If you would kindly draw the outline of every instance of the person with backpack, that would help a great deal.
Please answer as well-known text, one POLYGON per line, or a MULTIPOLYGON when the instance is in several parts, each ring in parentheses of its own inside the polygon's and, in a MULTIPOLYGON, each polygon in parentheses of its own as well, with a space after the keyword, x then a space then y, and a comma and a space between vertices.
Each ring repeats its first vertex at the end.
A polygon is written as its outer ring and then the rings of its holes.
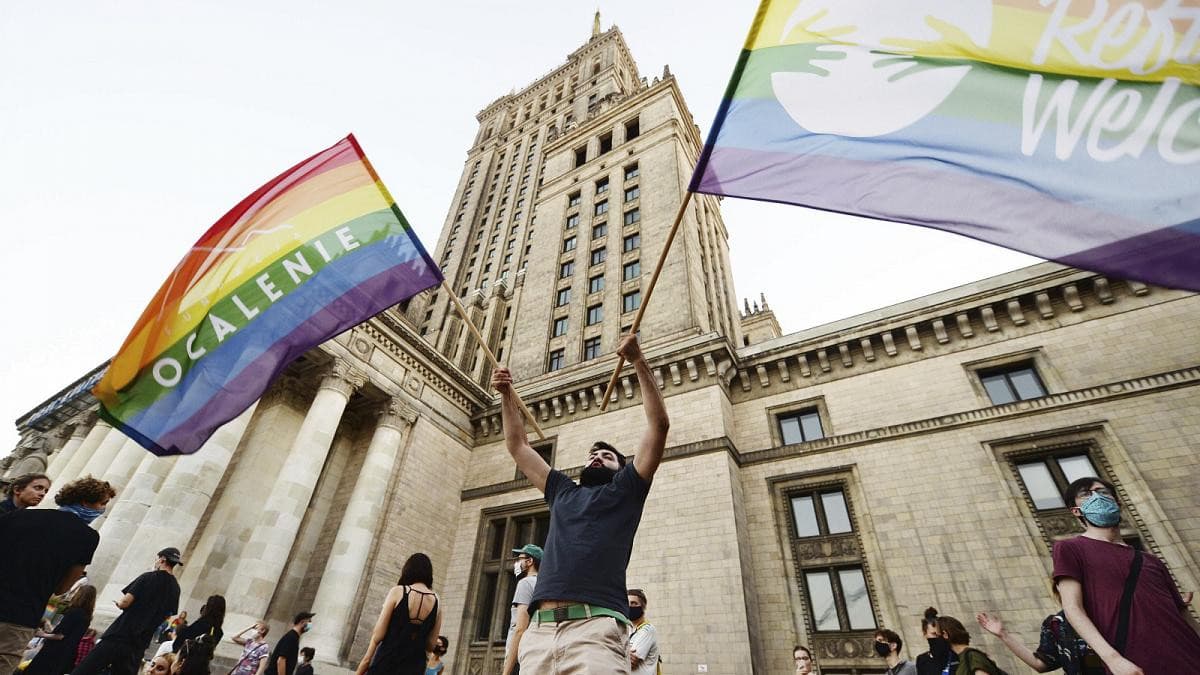
POLYGON ((949 643, 951 650, 958 656, 958 666, 952 675, 1009 675, 999 668, 991 658, 983 652, 970 646, 970 635, 962 623, 953 617, 939 616, 937 620, 938 629, 941 637, 949 643))

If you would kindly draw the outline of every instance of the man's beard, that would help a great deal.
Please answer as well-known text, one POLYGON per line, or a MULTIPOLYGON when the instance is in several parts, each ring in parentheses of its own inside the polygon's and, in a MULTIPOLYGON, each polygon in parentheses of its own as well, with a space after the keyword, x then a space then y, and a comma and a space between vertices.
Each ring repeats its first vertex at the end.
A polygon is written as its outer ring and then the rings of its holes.
POLYGON ((583 469, 580 475, 580 485, 586 487, 602 486, 611 483, 617 471, 605 466, 588 466, 583 469))

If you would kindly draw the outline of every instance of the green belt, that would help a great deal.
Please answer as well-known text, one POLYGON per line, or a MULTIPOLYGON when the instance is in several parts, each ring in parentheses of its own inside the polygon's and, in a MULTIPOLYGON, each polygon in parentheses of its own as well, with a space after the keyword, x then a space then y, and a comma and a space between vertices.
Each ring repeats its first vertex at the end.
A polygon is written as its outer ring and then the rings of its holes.
POLYGON ((630 625, 629 619, 622 613, 607 608, 584 604, 573 604, 552 609, 538 610, 535 615, 535 619, 538 624, 547 623, 559 623, 574 620, 579 620, 600 617, 611 617, 626 625, 630 625))

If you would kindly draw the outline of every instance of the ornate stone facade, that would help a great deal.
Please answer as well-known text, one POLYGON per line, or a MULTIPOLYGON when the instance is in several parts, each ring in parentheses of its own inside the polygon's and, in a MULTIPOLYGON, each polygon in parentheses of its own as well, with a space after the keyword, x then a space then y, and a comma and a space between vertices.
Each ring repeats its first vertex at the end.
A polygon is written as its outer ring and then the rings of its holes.
MULTIPOLYGON (((1200 359, 1193 328, 1200 319, 1200 297, 1045 263, 783 337, 765 302, 738 314, 717 200, 702 196, 691 205, 656 290, 663 304, 647 313, 642 342, 673 421, 668 450, 647 504, 628 572, 629 582, 646 590, 669 673, 789 673, 792 644, 811 644, 826 675, 882 672, 869 644, 874 626, 895 628, 916 655, 921 611, 929 604, 965 620, 978 610, 998 611, 1027 644, 1053 605, 1047 588, 1052 540, 1073 533, 1073 523, 1048 490, 1085 466, 1116 483, 1127 506, 1125 533, 1166 560, 1182 589, 1197 588, 1200 520, 1196 489, 1200 359), (1038 387, 1002 398, 1017 377, 1038 387)), ((184 550, 183 601, 192 612, 212 593, 229 600, 228 633, 266 616, 278 636, 294 611, 315 608, 314 644, 323 674, 358 660, 381 602, 408 554, 422 550, 433 558, 452 673, 497 673, 512 588, 507 549, 545 536, 545 508, 537 491, 518 475, 504 447, 498 407, 485 385, 490 370, 445 297, 431 291, 342 335, 296 361, 259 401, 188 458, 154 458, 96 417, 89 390, 100 368, 18 420, 21 443, 0 465, 6 475, 45 466, 57 485, 88 472, 115 481, 122 493, 99 522, 103 543, 89 574, 101 589, 97 623, 109 622, 112 596, 166 545, 184 550)), ((598 33, 549 75, 485 108, 435 254, 493 350, 517 372, 518 388, 548 437, 536 446, 559 468, 575 472, 596 437, 632 453, 643 427, 640 394, 631 373, 620 379, 607 413, 598 410, 616 341, 631 317, 622 302, 642 287, 663 244, 701 140, 673 77, 641 79, 619 31, 598 33)), ((997 642, 975 636, 1010 671, 1020 670, 997 642)))

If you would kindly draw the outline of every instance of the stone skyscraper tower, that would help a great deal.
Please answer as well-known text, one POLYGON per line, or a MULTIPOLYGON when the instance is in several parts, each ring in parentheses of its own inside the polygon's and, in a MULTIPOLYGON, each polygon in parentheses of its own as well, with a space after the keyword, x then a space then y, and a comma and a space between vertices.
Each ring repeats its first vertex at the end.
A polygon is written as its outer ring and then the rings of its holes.
MULTIPOLYGON (((589 40, 558 67, 520 91, 500 97, 478 113, 479 129, 471 147, 435 252, 449 283, 469 306, 472 320, 487 338, 493 351, 524 380, 611 354, 620 335, 629 328, 683 196, 703 142, 675 80, 664 67, 661 77, 643 78, 617 27, 600 33, 598 24, 589 40)), ((726 231, 714 197, 698 196, 690 206, 658 283, 659 306, 648 312, 641 326, 642 342, 651 343, 685 335, 716 333, 738 342, 740 329, 729 263, 726 231)), ((444 293, 433 293, 410 312, 429 341, 482 384, 491 370, 444 293)))

